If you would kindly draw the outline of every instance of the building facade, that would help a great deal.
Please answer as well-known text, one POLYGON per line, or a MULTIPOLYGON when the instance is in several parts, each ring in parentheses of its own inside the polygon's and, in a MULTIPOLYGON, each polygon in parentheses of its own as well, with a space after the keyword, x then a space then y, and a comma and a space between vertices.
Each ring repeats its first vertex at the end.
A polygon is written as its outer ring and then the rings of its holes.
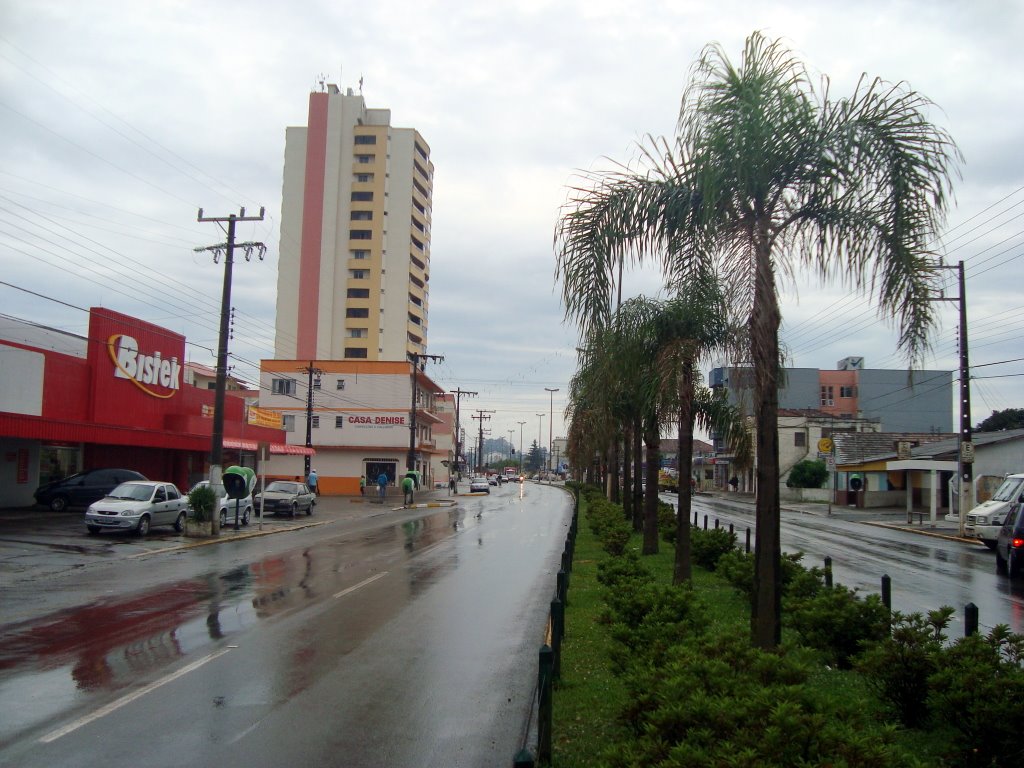
MULTIPOLYGON (((101 307, 89 310, 88 334, 83 336, 16 321, 5 321, 0 328, 0 507, 32 506, 34 490, 40 485, 87 469, 116 468, 136 470, 151 479, 173 482, 183 491, 209 474, 214 391, 188 383, 185 376, 185 337, 158 326, 101 307)), ((252 425, 243 397, 227 397, 224 414, 224 466, 237 464, 255 469, 260 446, 287 451, 282 430, 252 425)))
MULTIPOLYGON (((444 431, 445 420, 438 414, 437 401, 444 391, 411 362, 335 360, 262 360, 260 407, 282 414, 288 445, 306 447, 307 423, 320 492, 327 495, 358 495, 361 475, 370 486, 383 471, 392 483, 403 475, 412 449, 414 469, 420 472, 428 489, 437 480, 446 481, 447 476, 437 478, 435 456, 445 457, 449 449, 434 438, 434 428, 444 431)), ((280 455, 273 457, 268 475, 279 478, 305 477, 304 456, 280 455)))
POLYGON ((392 127, 389 109, 368 109, 362 95, 327 84, 325 91, 310 94, 307 127, 287 127, 283 184, 275 350, 277 360, 407 360, 409 353, 425 353, 427 345, 433 168, 429 146, 415 129, 392 127))
MULTIPOLYGON (((864 368, 864 357, 847 357, 837 363, 836 371, 807 368, 784 368, 779 394, 779 409, 814 409, 837 419, 855 419, 879 422, 879 431, 894 432, 946 433, 954 430, 954 372, 947 370, 897 370, 864 368)), ((729 401, 748 414, 753 413, 754 383, 753 369, 748 367, 718 367, 709 373, 709 385, 713 388, 724 388, 728 393, 729 401)))

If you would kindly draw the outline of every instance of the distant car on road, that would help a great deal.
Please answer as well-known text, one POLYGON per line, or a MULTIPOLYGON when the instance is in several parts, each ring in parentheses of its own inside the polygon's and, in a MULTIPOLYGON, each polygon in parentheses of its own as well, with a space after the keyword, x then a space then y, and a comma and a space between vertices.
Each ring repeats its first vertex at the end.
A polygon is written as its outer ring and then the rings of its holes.
POLYGON ((140 536, 146 535, 152 526, 173 525, 177 532, 184 531, 188 505, 187 500, 172 483, 142 480, 126 482, 119 485, 103 498, 90 505, 85 514, 85 523, 89 534, 97 534, 102 530, 133 530, 140 536))
POLYGON ((69 507, 85 507, 102 498, 123 482, 134 480, 145 480, 144 474, 128 469, 105 468, 88 470, 42 485, 35 490, 34 496, 37 503, 47 506, 54 512, 63 512, 69 507))
MULTIPOLYGON (((249 494, 248 496, 236 500, 225 495, 220 497, 219 501, 220 519, 220 526, 225 527, 229 522, 233 524, 235 519, 237 500, 238 517, 241 525, 249 525, 254 506, 253 496, 249 494)), ((189 491, 201 486, 208 486, 210 481, 200 481, 189 491)))
POLYGON ((471 478, 470 483, 470 493, 479 492, 485 492, 489 494, 489 482, 486 477, 481 477, 480 476, 471 478))
POLYGON ((268 484, 265 490, 254 497, 255 509, 274 515, 285 514, 294 518, 299 511, 305 511, 307 515, 312 515, 316 501, 315 496, 304 482, 292 481, 281 481, 277 480, 268 484))

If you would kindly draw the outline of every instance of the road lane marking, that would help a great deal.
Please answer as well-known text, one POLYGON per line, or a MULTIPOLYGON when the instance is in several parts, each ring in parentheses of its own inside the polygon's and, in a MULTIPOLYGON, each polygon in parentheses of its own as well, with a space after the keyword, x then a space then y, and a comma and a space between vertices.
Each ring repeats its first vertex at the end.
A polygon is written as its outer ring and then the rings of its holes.
POLYGON ((379 573, 333 595, 335 599, 342 597, 355 591, 389 574, 385 571, 379 573))
POLYGON ((84 726, 109 714, 160 687, 199 668, 209 662, 229 652, 231 648, 225 648, 189 664, 182 668, 140 689, 110 703, 93 712, 58 729, 40 738, 41 743, 50 743, 84 726))

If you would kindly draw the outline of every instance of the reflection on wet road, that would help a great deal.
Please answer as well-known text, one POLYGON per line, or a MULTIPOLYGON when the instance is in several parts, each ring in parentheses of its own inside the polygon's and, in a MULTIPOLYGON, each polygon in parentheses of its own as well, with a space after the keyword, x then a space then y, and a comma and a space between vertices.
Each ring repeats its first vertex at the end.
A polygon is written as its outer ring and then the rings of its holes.
POLYGON ((418 759, 426 745, 440 755, 453 748, 469 760, 443 764, 479 765, 480 750, 500 749, 502 762, 510 757, 517 727, 507 719, 528 704, 542 625, 567 521, 567 498, 556 489, 514 486, 482 498, 466 498, 457 506, 394 522, 381 515, 376 525, 339 535, 324 527, 288 536, 289 547, 277 546, 277 536, 223 544, 124 566, 126 583, 111 584, 110 594, 79 606, 0 627, 0 762, 13 757, 20 764, 130 764, 144 753, 148 764, 280 765, 301 762, 292 750, 297 739, 307 757, 343 740, 351 757, 345 765, 377 765, 385 752, 391 765, 442 764, 418 759), (140 592, 130 591, 131 568, 165 569, 168 578, 140 592), (164 676, 218 649, 228 652, 195 672, 163 683, 164 676), (143 713, 162 725, 156 734, 132 721, 143 713), (82 724, 50 741, 38 740, 83 716, 82 724), (130 703, 118 703, 147 683, 159 687, 130 703), (97 728, 106 733, 103 755, 91 753, 97 728), (89 711, 112 706, 99 723, 88 719, 89 711), (472 727, 486 744, 462 743, 472 727), (498 724, 506 735, 498 747, 493 732, 498 724))

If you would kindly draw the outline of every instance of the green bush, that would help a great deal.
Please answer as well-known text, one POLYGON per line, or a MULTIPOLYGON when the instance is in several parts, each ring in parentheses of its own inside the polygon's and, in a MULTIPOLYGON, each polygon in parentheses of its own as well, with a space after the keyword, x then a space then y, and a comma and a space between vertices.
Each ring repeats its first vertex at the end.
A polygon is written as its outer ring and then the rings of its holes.
POLYGON ((823 487, 828 478, 828 472, 825 462, 821 460, 804 460, 795 464, 790 471, 786 481, 787 488, 803 488, 814 489, 823 487))
MULTIPOLYGON (((808 568, 800 563, 805 553, 783 553, 781 561, 781 579, 783 596, 800 597, 812 597, 824 586, 824 569, 817 567, 808 568)), ((722 555, 717 562, 716 569, 734 588, 749 596, 753 593, 754 555, 737 550, 733 550, 722 555)))
POLYGON ((784 600, 783 621, 797 632, 802 643, 821 652, 828 664, 842 668, 850 668, 853 657, 860 653, 866 643, 877 642, 889 635, 889 612, 876 594, 872 594, 862 599, 854 592, 838 584, 833 589, 821 589, 811 596, 788 597, 784 600))
POLYGON ((214 490, 208 485, 198 485, 191 490, 187 495, 190 514, 193 520, 200 522, 207 522, 212 520, 213 511, 217 504, 217 496, 214 490))
POLYGON ((927 721, 928 678, 939 669, 939 657, 953 609, 947 606, 925 615, 918 613, 907 615, 893 612, 891 634, 867 648, 855 664, 855 668, 863 674, 880 699, 890 707, 901 723, 909 727, 918 727, 927 721))
POLYGON ((677 538, 677 521, 676 508, 671 504, 658 500, 657 504, 658 516, 658 530, 660 538, 667 543, 674 545, 677 538))
POLYGON ((619 673, 636 664, 660 667, 669 648, 681 642, 685 638, 702 634, 707 623, 707 610, 695 599, 691 584, 676 586, 663 584, 634 582, 611 592, 606 596, 608 622, 611 626, 610 633, 615 644, 611 653, 613 671, 619 673))
POLYGON ((637 555, 632 552, 627 552, 620 556, 607 558, 597 564, 597 581, 609 589, 616 589, 622 582, 649 582, 653 580, 652 574, 642 563, 637 555))
POLYGON ((975 635, 962 639, 940 652, 936 671, 929 678, 929 707, 938 721, 952 725, 960 734, 958 755, 951 756, 953 764, 972 767, 1024 764, 1024 748, 1021 743, 1024 732, 1024 672, 1020 664, 1024 654, 1024 636, 1010 633, 1008 627, 1001 625, 994 628, 988 636, 975 635))
POLYGON ((734 550, 736 546, 736 535, 723 528, 705 530, 693 528, 691 536, 691 550, 693 563, 698 566, 710 571, 714 571, 720 558, 725 554, 734 550))

